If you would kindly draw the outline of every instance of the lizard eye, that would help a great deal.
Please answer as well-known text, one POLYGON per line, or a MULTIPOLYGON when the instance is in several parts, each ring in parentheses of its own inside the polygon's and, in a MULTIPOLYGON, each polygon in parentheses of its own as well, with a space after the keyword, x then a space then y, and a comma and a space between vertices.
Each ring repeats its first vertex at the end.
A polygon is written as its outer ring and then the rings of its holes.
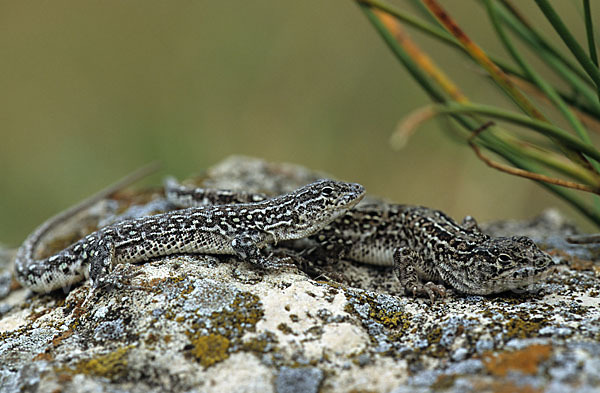
POLYGON ((511 261, 511 257, 509 255, 505 254, 500 254, 498 257, 498 258, 502 263, 506 263, 511 261))
POLYGON ((321 191, 322 195, 328 196, 332 194, 333 192, 334 191, 332 187, 326 186, 327 187, 323 187, 321 191))

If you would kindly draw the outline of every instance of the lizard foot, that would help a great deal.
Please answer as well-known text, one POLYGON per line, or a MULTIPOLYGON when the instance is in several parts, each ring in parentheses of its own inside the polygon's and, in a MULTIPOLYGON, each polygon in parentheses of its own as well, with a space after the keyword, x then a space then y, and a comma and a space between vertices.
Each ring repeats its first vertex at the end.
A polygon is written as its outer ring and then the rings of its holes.
POLYGON ((413 296, 422 295, 427 295, 433 305, 437 297, 441 298, 446 296, 446 289, 443 285, 439 285, 434 283, 430 281, 424 284, 417 284, 412 287, 412 292, 413 296))
POLYGON ((262 258, 256 261, 251 261, 253 262, 262 268, 267 270, 274 269, 278 269, 296 267, 296 265, 290 256, 282 258, 262 258))
POLYGON ((433 304, 435 302, 436 296, 441 297, 445 297, 446 293, 446 288, 442 285, 438 285, 430 281, 424 284, 421 283, 417 273, 417 267, 426 265, 421 256, 413 250, 407 247, 396 249, 393 255, 394 261, 394 270, 401 284, 405 290, 413 294, 413 296, 422 295, 427 295, 433 304))

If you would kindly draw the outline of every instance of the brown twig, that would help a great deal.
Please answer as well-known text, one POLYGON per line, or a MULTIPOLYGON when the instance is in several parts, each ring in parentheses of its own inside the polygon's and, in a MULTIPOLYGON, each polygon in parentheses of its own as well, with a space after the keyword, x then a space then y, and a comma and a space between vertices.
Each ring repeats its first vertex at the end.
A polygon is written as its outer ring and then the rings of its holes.
MULTIPOLYGON (((450 33, 460 42, 473 59, 487 71, 492 79, 505 91, 522 110, 530 116, 538 120, 549 122, 548 120, 537 108, 511 81, 507 74, 496 64, 488 57, 481 47, 474 42, 460 27, 452 17, 443 8, 438 0, 422 0, 423 3, 445 28, 450 33)), ((584 154, 578 151, 572 149, 557 139, 553 139, 567 157, 577 164, 591 171, 596 172, 584 154)))
MULTIPOLYGON (((509 75, 509 77, 515 85, 526 93, 533 96, 545 105, 551 105, 552 103, 544 93, 535 85, 530 82, 515 75, 509 75)), ((600 133, 600 121, 593 116, 586 113, 576 107, 575 105, 568 103, 569 108, 589 130, 600 133)))
POLYGON ((600 234, 588 234, 584 235, 574 235, 568 236, 564 239, 568 242, 572 244, 591 244, 600 243, 600 234))
POLYGON ((506 7, 509 12, 513 14, 523 25, 531 30, 531 25, 526 19, 524 15, 508 0, 501 0, 502 4, 506 7))
POLYGON ((556 185, 564 187, 592 193, 600 195, 600 189, 582 184, 556 178, 508 166, 494 161, 484 156, 481 152, 478 146, 474 143, 473 139, 477 137, 482 132, 495 123, 491 121, 484 124, 473 132, 467 141, 469 145, 473 150, 479 159, 485 163, 490 167, 512 175, 526 178, 537 181, 556 185))

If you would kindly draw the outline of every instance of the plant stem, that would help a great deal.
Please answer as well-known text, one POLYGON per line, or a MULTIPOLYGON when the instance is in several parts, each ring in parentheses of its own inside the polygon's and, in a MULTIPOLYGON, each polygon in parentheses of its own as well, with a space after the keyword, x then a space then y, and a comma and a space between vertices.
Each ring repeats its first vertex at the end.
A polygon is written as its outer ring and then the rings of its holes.
POLYGON ((590 58, 572 35, 561 19, 552 7, 547 0, 535 0, 538 6, 552 25, 568 48, 575 57, 586 72, 594 82, 600 98, 600 71, 598 68, 590 58))

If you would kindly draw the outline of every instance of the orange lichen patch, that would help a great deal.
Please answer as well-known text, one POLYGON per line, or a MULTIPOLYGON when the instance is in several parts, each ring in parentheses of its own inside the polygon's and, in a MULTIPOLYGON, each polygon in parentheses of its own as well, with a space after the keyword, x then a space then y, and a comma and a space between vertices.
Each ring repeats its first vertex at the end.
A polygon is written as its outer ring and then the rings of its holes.
POLYGON ((481 391, 497 393, 541 393, 543 389, 534 387, 526 384, 522 385, 516 385, 515 382, 502 380, 500 381, 484 382, 474 383, 474 391, 481 391))
POLYGON ((496 376, 506 376, 509 371, 518 371, 522 373, 532 375, 536 373, 540 363, 548 359, 552 351, 551 345, 534 344, 526 348, 512 352, 501 353, 496 355, 490 354, 484 356, 483 359, 484 366, 489 373, 496 376))
POLYGON ((70 329, 57 335, 53 337, 52 342, 52 346, 55 347, 56 347, 61 344, 62 341, 67 338, 74 334, 72 329, 70 329))
POLYGON ((454 374, 443 374, 438 376, 432 387, 435 390, 444 390, 449 389, 453 386, 455 381, 458 376, 454 374))
POLYGON ((10 288, 10 292, 14 291, 22 287, 20 283, 15 279, 14 274, 13 277, 11 279, 10 288))
POLYGON ((82 222, 78 223, 78 228, 73 232, 66 235, 54 238, 43 247, 40 253, 37 257, 40 258, 47 258, 63 250, 72 244, 76 242, 85 236, 97 230, 97 221, 88 217, 87 219, 83 219, 82 222))
POLYGON ((539 247, 543 250, 548 254, 554 257, 556 257, 560 258, 564 260, 569 260, 574 257, 573 256, 565 251, 563 250, 556 249, 546 250, 547 246, 542 245, 539 247))
POLYGON ((43 360, 46 361, 52 361, 54 360, 53 356, 47 353, 40 353, 35 356, 34 356, 32 360, 35 361, 43 360))
POLYGON ((48 308, 44 308, 37 312, 31 312, 31 314, 27 316, 27 319, 31 321, 35 321, 41 317, 53 311, 52 308, 46 307, 48 308))
POLYGON ((111 196, 111 199, 116 200, 120 202, 119 210, 122 212, 132 205, 146 205, 158 196, 162 194, 162 188, 156 187, 151 187, 140 190, 122 190, 115 193, 111 196))
POLYGON ((595 265, 594 261, 585 260, 575 257, 573 257, 572 262, 571 260, 570 266, 573 270, 582 271, 594 271, 595 265))
MULTIPOLYGON (((595 271, 598 267, 593 260, 582 259, 568 253, 562 250, 555 250, 547 251, 548 254, 554 257, 558 257, 562 260, 567 262, 571 269, 579 271, 595 271)), ((596 255, 592 254, 592 259, 595 259, 596 255)))
MULTIPOLYGON (((57 379, 59 383, 67 383, 72 381, 73 377, 73 376, 68 374, 62 373, 63 374, 58 374, 57 379)), ((61 392, 63 391, 61 390, 60 390, 61 392)))

